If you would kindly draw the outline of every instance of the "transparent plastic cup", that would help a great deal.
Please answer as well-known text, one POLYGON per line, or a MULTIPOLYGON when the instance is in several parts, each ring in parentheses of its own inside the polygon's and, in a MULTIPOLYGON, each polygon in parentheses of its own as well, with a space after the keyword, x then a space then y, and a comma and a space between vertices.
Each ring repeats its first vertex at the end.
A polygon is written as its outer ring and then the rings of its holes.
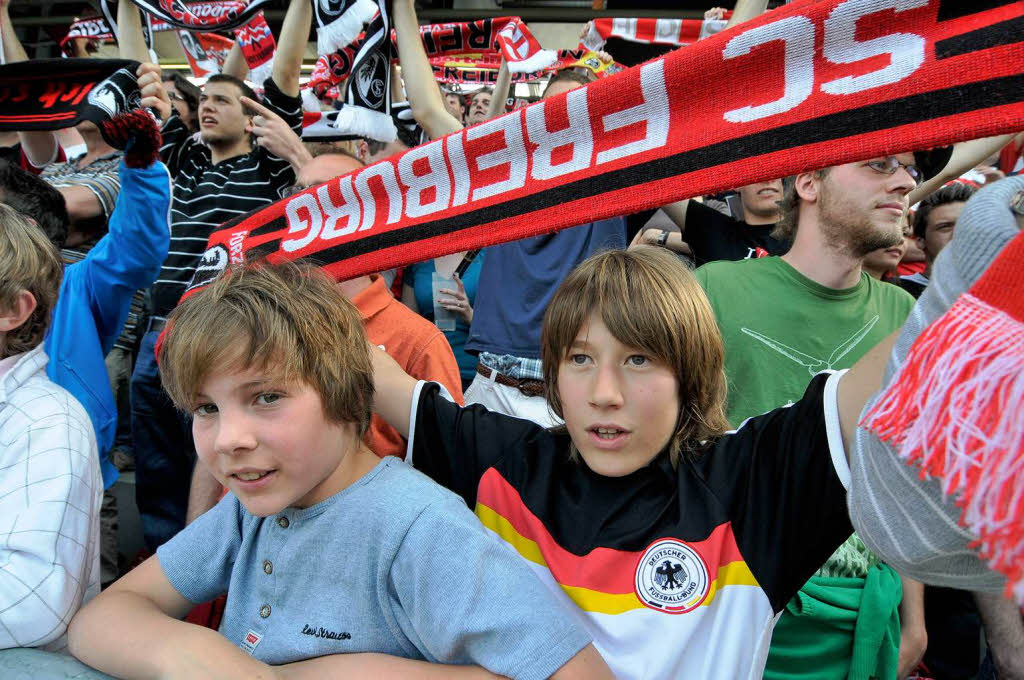
POLYGON ((432 275, 432 287, 433 309, 435 325, 442 331, 453 331, 456 327, 456 320, 457 314, 439 304, 442 299, 449 300, 454 299, 449 295, 438 292, 442 289, 457 290, 457 284, 453 279, 440 277, 435 271, 432 275))

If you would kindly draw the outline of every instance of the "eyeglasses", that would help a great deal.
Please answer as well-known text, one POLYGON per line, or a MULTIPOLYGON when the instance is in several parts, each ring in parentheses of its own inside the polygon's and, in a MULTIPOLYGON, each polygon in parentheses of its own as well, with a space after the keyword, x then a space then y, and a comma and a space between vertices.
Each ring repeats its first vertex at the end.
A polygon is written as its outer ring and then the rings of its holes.
POLYGON ((280 190, 280 198, 287 198, 304 191, 316 185, 304 185, 294 184, 280 190))
POLYGON ((917 166, 912 164, 904 164, 894 157, 890 156, 882 159, 874 159, 866 162, 865 165, 878 173, 892 176, 901 168, 905 169, 916 185, 920 185, 923 180, 923 174, 917 166))

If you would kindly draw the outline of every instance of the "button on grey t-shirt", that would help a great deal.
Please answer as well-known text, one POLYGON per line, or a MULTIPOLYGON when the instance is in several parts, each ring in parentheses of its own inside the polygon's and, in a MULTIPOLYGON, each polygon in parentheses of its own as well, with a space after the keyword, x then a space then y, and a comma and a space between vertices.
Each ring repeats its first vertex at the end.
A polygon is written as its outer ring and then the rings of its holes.
POLYGON ((290 508, 265 519, 249 514, 232 493, 156 551, 161 567, 174 588, 190 602, 202 603, 228 592, 221 633, 258 659, 276 665, 337 653, 373 652, 443 663, 480 665, 493 672, 515 678, 547 678, 591 641, 571 616, 548 592, 521 558, 480 524, 461 499, 394 457, 387 457, 353 486, 306 510, 290 508))

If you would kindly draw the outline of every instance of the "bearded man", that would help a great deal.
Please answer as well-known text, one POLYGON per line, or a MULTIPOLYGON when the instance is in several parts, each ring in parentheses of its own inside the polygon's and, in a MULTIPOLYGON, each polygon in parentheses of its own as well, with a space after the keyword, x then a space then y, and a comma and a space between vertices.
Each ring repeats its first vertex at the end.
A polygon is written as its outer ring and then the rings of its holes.
POLYGON ((868 349, 902 325, 913 304, 913 298, 892 285, 883 285, 863 272, 862 263, 867 253, 902 242, 902 222, 910 193, 924 178, 911 152, 803 173, 786 179, 775 236, 793 242, 785 256, 710 263, 695 272, 713 306, 725 343, 729 395, 727 416, 734 426, 747 418, 798 399, 813 375, 820 371, 848 368, 868 349))
MULTIPOLYGON (((735 427, 749 417, 795 402, 817 372, 850 368, 870 348, 902 326, 915 301, 899 287, 872 278, 863 269, 864 257, 875 250, 901 244, 909 194, 927 177, 911 152, 807 172, 785 179, 779 220, 773 236, 793 242, 789 251, 780 257, 712 262, 695 272, 711 302, 725 343, 725 370, 728 380, 727 417, 735 427)), ((852 664, 865 662, 848 651, 859 650, 885 677, 905 677, 924 653, 926 642, 922 584, 900 577, 868 551, 854 533, 801 590, 800 598, 822 604, 807 607, 808 615, 795 615, 787 608, 775 627, 765 678, 845 677, 852 664), (861 625, 845 627, 833 618, 837 603, 854 593, 873 606, 865 609, 852 604, 851 616, 868 618, 881 634, 869 641, 857 640, 861 625), (807 638, 822 641, 820 645, 806 646, 807 638)))

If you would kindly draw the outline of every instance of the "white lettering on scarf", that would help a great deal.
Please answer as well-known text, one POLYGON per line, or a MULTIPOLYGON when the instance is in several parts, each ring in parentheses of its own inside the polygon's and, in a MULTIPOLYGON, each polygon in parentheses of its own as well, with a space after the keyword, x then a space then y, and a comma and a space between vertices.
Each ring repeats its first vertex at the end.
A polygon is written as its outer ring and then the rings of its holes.
POLYGON ((593 149, 593 138, 589 120, 586 89, 576 89, 568 92, 566 98, 568 126, 560 130, 548 131, 546 113, 548 102, 544 101, 535 106, 525 109, 526 125, 530 142, 538 146, 533 155, 531 175, 534 179, 544 180, 585 169, 590 166, 593 149), (571 155, 567 161, 555 165, 552 160, 552 155, 555 150, 566 146, 571 147, 571 155))
POLYGON ((482 123, 467 130, 467 141, 479 139, 492 134, 502 134, 504 142, 502 147, 494 151, 476 157, 476 168, 481 171, 507 164, 509 169, 507 179, 475 188, 472 193, 473 200, 479 200, 521 188, 525 185, 528 161, 522 130, 520 110, 482 123))

